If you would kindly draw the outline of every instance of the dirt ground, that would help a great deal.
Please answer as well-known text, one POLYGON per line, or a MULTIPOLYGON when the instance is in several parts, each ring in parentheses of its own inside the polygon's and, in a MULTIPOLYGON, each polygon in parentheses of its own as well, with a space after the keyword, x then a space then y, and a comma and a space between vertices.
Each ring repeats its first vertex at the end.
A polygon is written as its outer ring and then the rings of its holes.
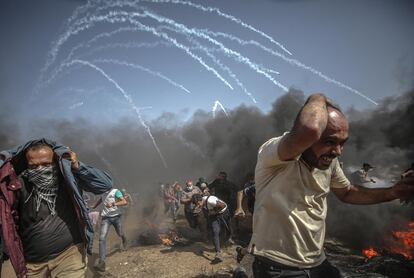
MULTIPOLYGON (((87 277, 165 277, 177 278, 182 277, 232 277, 233 270, 238 266, 236 260, 236 246, 223 246, 223 262, 216 264, 212 263, 215 253, 213 246, 211 241, 203 241, 200 232, 189 227, 184 217, 181 212, 175 226, 172 220, 165 217, 153 216, 153 220, 156 226, 162 229, 170 228, 176 230, 178 235, 184 240, 184 243, 173 246, 166 246, 158 243, 152 244, 143 244, 140 240, 140 235, 150 229, 147 221, 142 221, 141 216, 134 214, 129 214, 124 224, 129 246, 126 251, 121 252, 120 247, 121 240, 116 234, 113 228, 111 228, 107 241, 106 273, 96 272, 93 267, 98 261, 99 227, 95 234, 93 255, 88 257, 88 268, 87 277)), ((8 261, 3 266, 2 277, 12 278, 16 277, 8 261)), ((251 263, 248 259, 244 259, 242 264, 248 268, 251 263)))

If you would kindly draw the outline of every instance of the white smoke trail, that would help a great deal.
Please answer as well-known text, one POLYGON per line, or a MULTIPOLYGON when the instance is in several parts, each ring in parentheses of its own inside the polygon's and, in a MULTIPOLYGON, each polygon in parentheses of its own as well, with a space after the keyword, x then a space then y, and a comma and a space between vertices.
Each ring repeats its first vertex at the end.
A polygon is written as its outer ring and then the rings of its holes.
POLYGON ((72 110, 77 108, 83 105, 85 103, 81 102, 77 102, 79 103, 71 104, 73 105, 69 106, 69 110, 70 108, 72 110))
POLYGON ((208 49, 204 47, 196 40, 189 36, 187 36, 187 39, 196 46, 191 49, 197 49, 201 50, 206 53, 206 55, 212 59, 214 63, 216 63, 220 68, 228 73, 230 77, 232 77, 235 81, 236 83, 251 100, 255 103, 257 103, 257 102, 253 95, 246 89, 244 85, 230 69, 230 68, 221 63, 221 61, 211 53, 208 49))
POLYGON ((376 105, 378 105, 378 103, 369 97, 365 95, 357 90, 334 79, 311 67, 306 65, 299 61, 295 59, 287 57, 281 53, 273 50, 262 45, 258 42, 253 40, 246 41, 239 38, 233 35, 221 32, 214 32, 207 30, 203 29, 202 32, 213 36, 220 36, 230 40, 238 42, 241 45, 251 45, 256 46, 260 48, 266 52, 276 57, 278 57, 290 64, 309 71, 312 73, 317 75, 326 81, 330 83, 334 84, 355 94, 359 96, 376 105))
POLYGON ((144 31, 166 40, 173 44, 176 47, 184 51, 188 55, 192 58, 199 62, 204 68, 211 72, 227 86, 233 90, 233 88, 228 81, 221 76, 215 69, 206 64, 202 58, 196 55, 186 46, 180 43, 174 38, 172 38, 165 33, 157 31, 155 28, 145 25, 140 22, 129 17, 127 12, 110 12, 106 15, 100 16, 92 16, 87 19, 83 19, 78 22, 76 28, 72 28, 62 35, 57 41, 51 51, 52 60, 47 62, 48 66, 53 63, 57 55, 57 53, 61 45, 62 45, 68 40, 71 35, 77 34, 90 28, 95 24, 99 22, 116 23, 123 23, 128 22, 136 26, 144 31))
POLYGON ((224 112, 227 117, 229 117, 229 116, 226 110, 222 104, 221 105, 220 101, 216 100, 212 109, 213 118, 215 118, 217 109, 219 106, 223 112, 224 112))
POLYGON ((128 6, 134 8, 136 7, 138 3, 142 3, 143 2, 161 4, 165 3, 178 4, 188 6, 196 9, 200 11, 211 13, 216 13, 216 14, 233 22, 260 35, 279 47, 284 51, 290 55, 293 55, 288 49, 279 42, 275 40, 270 36, 265 33, 242 21, 242 20, 231 15, 223 12, 217 8, 194 3, 189 1, 177 0, 145 0, 121 1, 110 1, 100 5, 100 7, 96 11, 104 10, 105 9, 117 7, 122 8, 128 6))
POLYGON ((201 38, 205 39, 222 49, 223 53, 230 57, 233 57, 237 62, 243 63, 247 65, 258 73, 261 74, 271 81, 274 84, 282 89, 286 92, 288 91, 288 88, 276 80, 267 72, 262 69, 255 63, 251 62, 249 58, 245 57, 236 51, 235 51, 224 46, 224 44, 214 39, 208 35, 202 32, 200 32, 193 28, 188 28, 184 25, 176 22, 174 20, 163 17, 155 14, 145 9, 144 14, 136 13, 127 13, 132 17, 136 16, 140 17, 144 16, 148 16, 156 20, 161 23, 166 23, 171 25, 175 27, 177 31, 181 32, 185 34, 194 35, 201 38))
MULTIPOLYGON (((137 42, 115 43, 111 43, 100 45, 91 49, 88 51, 84 52, 80 55, 78 56, 84 57, 92 55, 100 51, 109 49, 122 48, 128 49, 135 48, 155 48, 161 46, 173 47, 173 44, 167 42, 161 41, 157 41, 155 42, 137 42)), ((194 49, 190 47, 191 51, 192 50, 194 49)))
POLYGON ((143 66, 114 59, 97 59, 92 62, 94 63, 106 63, 120 65, 140 70, 148 73, 152 75, 160 78, 166 81, 172 85, 184 91, 189 94, 192 93, 182 85, 177 83, 159 72, 153 71, 143 66))
POLYGON ((133 101, 130 95, 113 79, 102 69, 99 67, 87 61, 75 59, 75 60, 70 61, 72 62, 66 64, 66 66, 70 66, 76 64, 78 64, 86 66, 91 68, 98 72, 102 75, 111 83, 115 86, 129 104, 133 110, 136 114, 140 122, 140 123, 144 128, 151 139, 154 146, 165 168, 168 168, 168 166, 165 159, 160 150, 153 136, 149 126, 146 124, 141 115, 140 111, 133 101))
MULTIPOLYGON (((169 47, 173 46, 172 44, 167 42, 161 41, 151 42, 153 43, 141 42, 111 43, 103 45, 98 46, 85 53, 82 53, 81 57, 86 57, 95 53, 101 50, 109 49, 114 48, 127 48, 125 49, 134 48, 140 48, 144 47, 151 48, 159 46, 165 46, 169 47)), ((253 95, 246 89, 244 85, 237 77, 228 67, 223 64, 213 55, 204 48, 197 42, 189 37, 188 36, 189 41, 197 45, 188 47, 192 50, 201 50, 205 52, 207 56, 209 56, 213 61, 215 63, 224 71, 228 73, 229 75, 250 99, 255 103, 257 102, 253 95)), ((263 69, 271 73, 280 74, 276 71, 268 69, 263 69)), ((128 31, 140 31, 139 29, 135 28, 128 28, 128 31)), ((163 29, 162 25, 159 29, 163 29)), ((163 28, 166 29, 172 29, 170 28, 163 28)), ((59 67, 62 68, 63 64, 59 67)))
POLYGON ((141 110, 139 111, 144 110, 151 109, 154 107, 150 106, 145 106, 143 107, 138 107, 138 110, 141 110))
POLYGON ((86 48, 90 46, 94 43, 101 39, 111 37, 119 33, 124 32, 133 31, 133 30, 137 31, 137 28, 131 27, 123 27, 114 31, 101 33, 95 36, 91 39, 89 41, 80 43, 71 49, 71 50, 65 59, 49 74, 49 78, 46 80, 44 80, 44 76, 42 73, 40 80, 42 84, 41 86, 45 87, 51 83, 61 71, 64 66, 67 62, 71 61, 74 55, 79 49, 86 48))

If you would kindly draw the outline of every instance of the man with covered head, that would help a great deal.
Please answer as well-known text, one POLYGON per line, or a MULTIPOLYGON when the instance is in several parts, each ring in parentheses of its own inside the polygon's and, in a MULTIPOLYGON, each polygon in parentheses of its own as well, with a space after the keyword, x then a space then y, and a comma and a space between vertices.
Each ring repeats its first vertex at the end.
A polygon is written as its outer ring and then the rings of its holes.
POLYGON ((370 189, 352 185, 345 176, 338 161, 348 137, 348 122, 342 112, 337 108, 322 94, 315 94, 310 96, 298 114, 292 129, 281 136, 269 140, 260 147, 255 171, 256 191, 255 212, 253 216, 253 233, 249 248, 255 256, 253 267, 254 277, 298 277, 309 278, 328 277, 332 278, 341 277, 339 271, 327 261, 323 249, 325 234, 325 221, 327 210, 327 194, 331 191, 343 202, 354 204, 374 204, 399 199, 409 199, 414 197, 414 182, 412 177, 400 181, 390 188, 382 188, 370 189))
POLYGON ((104 172, 86 165, 78 160, 77 154, 66 147, 46 139, 41 139, 28 142, 14 150, 8 151, 8 155, 0 169, 0 208, 2 228, 2 239, 13 267, 18 277, 73 277, 85 277, 87 264, 86 252, 92 254, 93 227, 88 216, 88 210, 82 196, 83 190, 97 194, 103 193, 112 188, 112 178, 104 172))

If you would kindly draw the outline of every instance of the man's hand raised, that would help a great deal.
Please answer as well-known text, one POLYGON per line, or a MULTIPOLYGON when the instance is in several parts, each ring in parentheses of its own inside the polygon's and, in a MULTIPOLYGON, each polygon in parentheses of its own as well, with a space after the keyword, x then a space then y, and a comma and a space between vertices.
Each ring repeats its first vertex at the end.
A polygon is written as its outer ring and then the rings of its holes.
POLYGON ((67 159, 71 161, 71 166, 72 170, 78 170, 80 166, 78 158, 76 153, 70 150, 69 152, 63 154, 62 158, 67 159))

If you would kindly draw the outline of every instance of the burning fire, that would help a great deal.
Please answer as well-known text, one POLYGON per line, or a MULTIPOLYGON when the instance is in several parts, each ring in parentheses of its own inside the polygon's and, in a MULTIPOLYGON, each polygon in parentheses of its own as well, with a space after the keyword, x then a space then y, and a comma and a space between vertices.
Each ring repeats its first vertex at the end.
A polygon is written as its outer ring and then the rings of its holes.
POLYGON ((378 252, 375 251, 374 248, 370 247, 372 248, 366 249, 365 248, 362 252, 364 256, 368 259, 370 259, 379 255, 378 252))
MULTIPOLYGON (((405 230, 397 231, 393 231, 390 236, 387 237, 384 241, 383 248, 384 252, 388 252, 393 254, 397 254, 401 255, 408 260, 414 260, 414 221, 406 224, 405 230)), ((364 249, 362 252, 365 257, 369 259, 379 255, 378 251, 374 250, 374 248, 370 248, 368 249, 364 249)))
POLYGON ((173 245, 173 241, 172 240, 168 238, 168 236, 164 234, 160 234, 159 237, 163 245, 170 246, 172 246, 173 245))
POLYGON ((395 243, 394 245, 388 247, 387 249, 393 253, 395 253, 403 255, 406 259, 410 260, 414 260, 414 222, 410 222, 412 223, 408 223, 406 231, 396 231, 392 232, 392 237, 395 243))

